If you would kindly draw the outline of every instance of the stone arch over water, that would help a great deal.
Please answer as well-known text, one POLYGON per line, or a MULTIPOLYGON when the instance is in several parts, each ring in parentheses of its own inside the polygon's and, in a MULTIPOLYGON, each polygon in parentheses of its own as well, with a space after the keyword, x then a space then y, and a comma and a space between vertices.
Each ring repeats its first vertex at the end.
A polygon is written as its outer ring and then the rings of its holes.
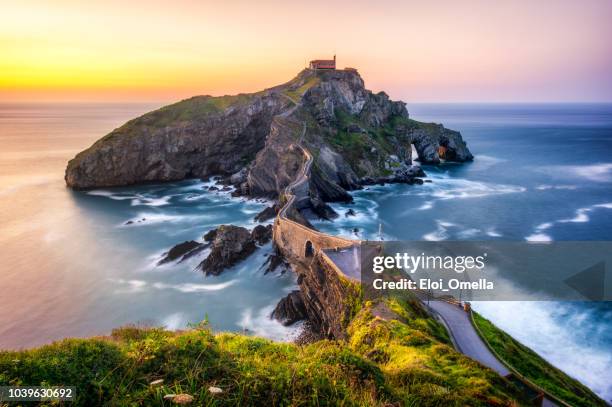
POLYGON ((305 246, 304 253, 305 257, 312 257, 314 254, 314 248, 311 241, 307 240, 305 244, 305 246))

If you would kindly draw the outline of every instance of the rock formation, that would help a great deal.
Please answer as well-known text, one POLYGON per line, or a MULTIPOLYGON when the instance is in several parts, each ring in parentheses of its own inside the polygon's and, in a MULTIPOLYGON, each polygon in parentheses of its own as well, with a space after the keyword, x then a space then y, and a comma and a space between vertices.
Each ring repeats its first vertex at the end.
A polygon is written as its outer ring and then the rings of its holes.
POLYGON ((291 325, 298 321, 303 320, 307 317, 307 313, 301 292, 299 290, 295 290, 282 299, 275 308, 271 316, 285 326, 291 325))
POLYGON ((160 265, 177 260, 177 259, 181 258, 180 262, 193 255, 203 249, 204 244, 198 242, 191 240, 193 241, 186 241, 182 243, 176 245, 170 249, 158 263, 160 265))
POLYGON ((208 275, 218 275, 226 269, 233 266, 253 253, 258 245, 262 245, 270 241, 272 237, 272 225, 258 225, 251 231, 243 227, 231 225, 222 225, 215 229, 211 230, 204 235, 204 240, 209 243, 211 249, 210 254, 196 267, 208 275))
MULTIPOLYGON (((308 189, 313 202, 350 201, 352 197, 345 191, 359 188, 363 180, 391 177, 397 182, 412 182, 406 171, 412 162, 412 144, 422 163, 438 163, 441 146, 447 161, 467 161, 473 158, 460 134, 436 124, 421 123, 410 119, 404 103, 390 100, 384 92, 374 93, 366 89, 360 75, 353 70, 320 71, 304 70, 295 78, 285 84, 256 93, 222 97, 198 96, 161 108, 130 121, 96 142, 69 162, 65 178, 68 186, 80 189, 220 175, 236 188, 235 195, 276 197, 295 177, 304 157, 295 146, 300 141, 316 156, 308 189)), ((330 214, 320 204, 318 210, 327 218, 330 214)))

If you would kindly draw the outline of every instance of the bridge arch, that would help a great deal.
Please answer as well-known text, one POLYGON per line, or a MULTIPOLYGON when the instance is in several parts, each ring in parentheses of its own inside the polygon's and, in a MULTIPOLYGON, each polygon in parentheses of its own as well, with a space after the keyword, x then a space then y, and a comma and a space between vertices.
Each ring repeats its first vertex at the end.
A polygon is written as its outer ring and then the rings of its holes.
POLYGON ((313 256, 314 254, 314 248, 312 242, 309 240, 307 240, 305 244, 304 251, 304 256, 308 258, 313 256))

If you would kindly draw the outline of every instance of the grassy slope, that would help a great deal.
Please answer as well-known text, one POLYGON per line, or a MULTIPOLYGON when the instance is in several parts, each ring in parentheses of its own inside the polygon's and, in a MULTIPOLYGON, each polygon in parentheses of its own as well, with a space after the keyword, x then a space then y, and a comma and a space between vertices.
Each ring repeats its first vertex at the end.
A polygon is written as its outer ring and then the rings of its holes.
POLYGON ((474 320, 486 339, 495 351, 521 374, 559 398, 575 406, 606 406, 606 403, 585 386, 576 380, 570 377, 544 360, 532 350, 522 344, 481 316, 475 313, 474 320))
POLYGON ((322 341, 305 346, 272 342, 268 340, 227 333, 214 335, 204 326, 178 333, 155 329, 122 328, 114 331, 111 338, 69 339, 35 349, 16 352, 0 352, 0 385, 76 385, 79 399, 76 405, 164 405, 163 394, 184 392, 195 396, 197 405, 340 405, 352 406, 415 405, 421 406, 508 405, 508 400, 520 397, 508 382, 452 349, 443 330, 414 304, 393 301, 387 306, 400 314, 400 320, 383 320, 373 315, 373 305, 368 304, 360 311, 349 327, 350 337, 348 342, 322 341), (223 388, 223 394, 213 395, 208 392, 209 385, 223 388), (164 379, 164 386, 152 388, 148 383, 159 378, 164 379))

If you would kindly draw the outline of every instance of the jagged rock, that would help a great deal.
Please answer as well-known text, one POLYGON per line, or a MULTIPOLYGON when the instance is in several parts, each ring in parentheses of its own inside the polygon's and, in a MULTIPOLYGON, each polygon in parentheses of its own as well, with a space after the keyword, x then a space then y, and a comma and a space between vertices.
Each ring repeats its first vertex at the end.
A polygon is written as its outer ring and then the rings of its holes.
POLYGON ((251 236, 251 233, 245 228, 232 225, 222 225, 217 228, 216 234, 211 245, 211 251, 207 258, 201 262, 198 266, 206 275, 219 275, 224 269, 232 266, 244 259, 254 252, 256 248, 255 242, 251 236))
POLYGON ((251 237, 257 244, 262 245, 270 241, 272 237, 272 225, 262 226, 264 225, 257 225, 251 232, 251 237))
POLYGON ((352 217, 356 215, 355 211, 352 209, 350 209, 345 212, 345 217, 352 217))
POLYGON ((203 237, 204 241, 208 242, 212 242, 215 238, 217 234, 217 229, 215 228, 216 229, 212 229, 206 233, 203 237))
POLYGON ((279 252, 276 249, 275 252, 270 254, 262 267, 265 269, 264 274, 269 274, 267 273, 273 272, 280 267, 281 272, 279 273, 284 274, 289 268, 289 264, 279 252))
POLYGON ((245 167, 239 171, 230 176, 229 182, 234 185, 239 185, 247 181, 248 169, 245 167))
POLYGON ((314 214, 315 214, 320 218, 326 220, 332 220, 338 217, 338 214, 328 205, 322 200, 318 198, 312 198, 311 201, 311 208, 314 214))
POLYGON ((177 260, 178 258, 186 255, 199 247, 203 244, 198 242, 191 240, 193 241, 186 241, 176 245, 169 250, 164 256, 157 264, 160 265, 177 260))
POLYGON ((423 163, 436 164, 440 162, 440 157, 437 150, 442 146, 446 148, 446 161, 464 162, 473 160, 473 156, 468 149, 459 132, 447 129, 443 126, 438 124, 430 124, 425 127, 416 129, 412 131, 410 136, 418 154, 419 161, 423 163))
POLYGON ((277 214, 279 210, 279 204, 275 204, 272 206, 267 207, 257 214, 254 218, 255 221, 260 222, 264 222, 275 217, 276 217, 277 214))
POLYGON ((295 290, 282 299, 277 305, 272 313, 272 317, 280 322, 285 326, 291 325, 300 320, 306 319, 307 313, 301 292, 299 290, 295 290))

